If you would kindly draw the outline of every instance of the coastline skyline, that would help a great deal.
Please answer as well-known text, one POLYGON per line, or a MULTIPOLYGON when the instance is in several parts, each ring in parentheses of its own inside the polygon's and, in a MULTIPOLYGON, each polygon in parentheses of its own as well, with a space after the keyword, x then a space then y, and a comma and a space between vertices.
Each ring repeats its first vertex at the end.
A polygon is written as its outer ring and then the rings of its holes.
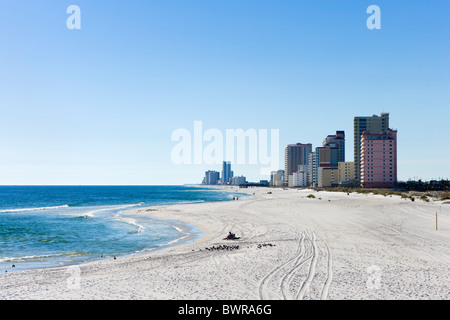
MULTIPOLYGON (((5 185, 159 185, 200 183, 205 171, 221 167, 209 164, 176 165, 171 162, 171 133, 178 128, 193 130, 193 121, 202 120, 205 128, 214 128, 224 133, 228 129, 279 129, 279 169, 283 169, 285 145, 300 142, 319 146, 325 136, 337 130, 344 130, 349 138, 353 132, 353 117, 390 113, 393 129, 398 129, 398 180, 450 178, 450 148, 445 148, 450 131, 447 121, 450 116, 450 45, 447 40, 450 24, 446 13, 450 7, 449 1, 439 0, 431 3, 416 3, 408 1, 360 1, 349 3, 330 3, 322 1, 229 1, 225 2, 185 1, 170 4, 154 1, 146 3, 70 1, 51 1, 45 5, 29 1, 6 2, 0 14, 0 35, 3 40, 3 49, 0 53, 0 106, 2 113, 0 129, 0 184, 5 185), (368 30, 366 9, 373 3, 381 8, 381 30, 368 30), (81 8, 81 30, 68 30, 66 9, 74 3, 81 8)), ((253 182, 270 178, 259 174, 259 166, 235 164, 232 169, 253 182)), ((353 143, 347 140, 345 159, 353 162, 353 143)))

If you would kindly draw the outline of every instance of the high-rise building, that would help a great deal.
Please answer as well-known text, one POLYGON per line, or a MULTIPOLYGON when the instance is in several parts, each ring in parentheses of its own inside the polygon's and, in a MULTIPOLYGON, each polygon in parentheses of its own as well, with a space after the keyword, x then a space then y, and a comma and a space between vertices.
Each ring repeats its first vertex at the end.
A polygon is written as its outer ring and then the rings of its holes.
POLYGON ((288 186, 291 187, 307 187, 309 184, 309 178, 308 180, 309 174, 309 166, 307 165, 299 165, 297 171, 292 173, 288 178, 288 186))
POLYGON ((320 187, 327 187, 338 186, 339 182, 339 169, 335 167, 319 167, 318 170, 317 186, 320 187))
POLYGON ((329 146, 325 146, 323 147, 316 147, 314 152, 312 154, 312 169, 310 165, 310 185, 316 188, 319 184, 319 168, 324 168, 324 167, 328 168, 332 167, 333 168, 337 167, 337 158, 338 150, 337 148, 333 148, 329 146))
POLYGON ((309 155, 312 151, 312 144, 308 144, 296 143, 298 144, 293 144, 285 146, 285 185, 288 185, 288 181, 289 177, 293 172, 298 172, 298 165, 308 165, 309 155))
POLYGON ((205 177, 203 181, 204 184, 211 185, 216 185, 218 181, 219 179, 220 181, 220 176, 219 172, 209 170, 205 172, 205 177))
POLYGON ((233 176, 235 177, 231 177, 230 182, 231 185, 237 185, 244 184, 248 181, 246 181, 246 177, 242 176, 233 176))
POLYGON ((395 187, 397 182, 397 131, 395 130, 388 129, 379 134, 374 134, 365 130, 361 137, 361 171, 360 176, 361 182, 361 186, 365 188, 386 188, 395 187))
POLYGON ((308 185, 310 186, 314 186, 314 171, 317 167, 315 160, 316 152, 314 151, 315 152, 311 152, 308 157, 309 160, 308 165, 308 185))
POLYGON ((342 183, 346 183, 350 182, 354 183, 355 179, 356 179, 355 170, 355 166, 354 162, 340 162, 338 163, 339 175, 339 182, 342 183))
POLYGON ((227 161, 225 161, 223 162, 222 175, 222 184, 227 184, 231 182, 231 178, 233 177, 233 171, 231 171, 231 162, 227 161))
MULTIPOLYGON (((309 172, 309 181, 311 186, 319 186, 319 168, 338 168, 338 163, 345 161, 345 131, 336 131, 336 135, 329 135, 323 140, 322 147, 316 147, 315 151, 310 155, 309 172)), ((334 171, 329 171, 332 172, 334 178, 334 171)))
POLYGON ((304 187, 308 186, 307 172, 303 171, 299 172, 295 172, 289 176, 288 181, 288 186, 291 187, 304 187))
POLYGON ((355 164, 356 180, 360 182, 360 174, 361 170, 360 161, 361 156, 360 152, 361 148, 361 137, 363 132, 367 131, 373 134, 380 134, 389 128, 389 113, 381 113, 380 117, 376 115, 370 116, 362 116, 354 117, 354 160, 355 164))
POLYGON ((316 147, 314 153, 313 151, 310 155, 310 160, 313 164, 310 164, 310 186, 317 187, 318 185, 318 168, 321 166, 329 166, 329 152, 330 148, 328 147, 316 147))
POLYGON ((336 131, 336 135, 328 135, 323 141, 323 147, 329 146, 330 148, 335 149, 332 156, 330 160, 331 164, 332 167, 336 167, 338 166, 338 162, 344 162, 345 160, 345 132, 343 131, 336 131))
POLYGON ((280 170, 276 171, 272 171, 271 174, 270 185, 273 186, 282 186, 284 185, 285 177, 285 171, 283 170, 280 170))

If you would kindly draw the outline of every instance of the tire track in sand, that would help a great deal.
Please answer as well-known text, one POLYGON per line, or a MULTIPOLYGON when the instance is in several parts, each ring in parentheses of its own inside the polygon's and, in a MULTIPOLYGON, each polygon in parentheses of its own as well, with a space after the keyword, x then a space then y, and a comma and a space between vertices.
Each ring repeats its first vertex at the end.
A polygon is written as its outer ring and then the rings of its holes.
POLYGON ((313 232, 311 241, 312 243, 312 258, 311 263, 310 263, 307 277, 300 288, 296 296, 296 300, 303 299, 305 294, 306 290, 309 289, 311 283, 315 275, 316 263, 317 265, 318 257, 316 239, 316 237, 315 232, 313 232))
POLYGON ((328 296, 329 289, 333 278, 333 262, 332 253, 330 248, 325 240, 319 239, 325 245, 325 250, 319 247, 317 237, 315 232, 313 232, 311 241, 312 247, 312 252, 310 257, 306 260, 303 263, 310 259, 311 259, 308 272, 306 278, 302 284, 295 298, 298 300, 304 300, 306 292, 308 292, 311 285, 317 273, 316 271, 319 260, 321 257, 319 253, 323 251, 325 254, 326 268, 325 266, 326 272, 325 280, 323 283, 320 292, 320 300, 326 300, 328 296))
POLYGON ((332 261, 333 263, 332 253, 326 241, 323 241, 324 244, 326 248, 327 258, 327 276, 321 292, 321 300, 325 300, 327 299, 330 286, 333 276, 333 266, 332 261))
POLYGON ((303 254, 302 248, 302 244, 303 236, 299 241, 299 243, 296 254, 291 258, 284 262, 274 268, 261 279, 259 287, 259 294, 260 300, 264 300, 269 297, 268 291, 267 287, 270 281, 276 273, 282 269, 283 267, 302 256, 303 254))
POLYGON ((296 271, 305 263, 312 258, 309 255, 306 259, 302 259, 304 258, 306 253, 305 244, 305 237, 306 237, 304 233, 302 233, 301 246, 301 248, 302 254, 298 256, 298 257, 293 267, 282 277, 280 285, 281 291, 283 298, 283 299, 288 300, 287 293, 290 285, 292 281, 292 278, 296 271))

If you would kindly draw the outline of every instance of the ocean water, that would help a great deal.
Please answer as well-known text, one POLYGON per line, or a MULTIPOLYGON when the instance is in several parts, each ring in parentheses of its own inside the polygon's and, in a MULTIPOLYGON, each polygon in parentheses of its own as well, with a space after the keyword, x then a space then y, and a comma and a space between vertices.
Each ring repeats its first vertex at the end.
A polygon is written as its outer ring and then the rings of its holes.
POLYGON ((218 189, 205 188, 196 186, 0 186, 0 272, 9 272, 82 263, 97 259, 108 259, 153 250, 186 238, 193 239, 200 235, 195 226, 150 218, 145 216, 124 214, 124 209, 173 204, 231 200, 235 196, 242 196, 246 194, 228 192, 218 189))

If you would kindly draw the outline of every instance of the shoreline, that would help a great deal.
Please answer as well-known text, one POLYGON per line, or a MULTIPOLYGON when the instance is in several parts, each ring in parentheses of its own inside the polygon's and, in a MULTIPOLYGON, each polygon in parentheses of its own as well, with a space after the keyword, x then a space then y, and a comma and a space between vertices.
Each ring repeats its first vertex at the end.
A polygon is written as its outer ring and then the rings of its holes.
POLYGON ((163 223, 169 225, 175 229, 183 235, 168 242, 156 246, 152 248, 143 249, 139 251, 125 255, 116 257, 120 259, 124 257, 134 256, 146 254, 150 254, 158 251, 168 249, 175 246, 180 246, 189 244, 197 240, 202 238, 202 233, 196 225, 191 224, 176 220, 169 220, 156 218, 152 216, 150 212, 158 209, 158 207, 163 208, 170 205, 164 206, 154 206, 130 209, 123 212, 123 214, 138 215, 144 215, 146 219, 154 220, 157 223, 163 223))
POLYGON ((228 299, 232 300, 277 299, 448 299, 450 255, 450 206, 443 205, 439 218, 439 231, 434 230, 434 211, 439 210, 439 203, 414 202, 396 197, 385 197, 381 195, 353 194, 297 189, 251 188, 255 195, 241 200, 149 207, 153 211, 139 212, 157 219, 179 221, 197 226, 204 236, 189 243, 177 244, 161 250, 110 260, 96 261, 77 266, 79 286, 74 288, 67 285, 72 276, 69 266, 0 275, 0 299, 198 299, 228 299), (381 286, 377 287, 377 282, 370 283, 372 273, 367 273, 375 267, 380 269, 381 286), (229 230, 242 238, 236 241, 223 240, 229 230), (308 198, 308 194, 315 194, 315 199, 308 198))
MULTIPOLYGON (((157 218, 152 214, 162 210, 169 209, 173 206, 194 205, 198 204, 215 203, 234 201, 240 201, 253 195, 235 190, 233 192, 231 189, 240 188, 237 186, 207 185, 186 185, 186 186, 207 188, 224 191, 231 193, 238 193, 243 194, 243 199, 239 200, 222 200, 206 202, 197 202, 176 204, 162 205, 134 208, 128 209, 123 211, 123 214, 138 215, 140 214, 154 220, 169 224, 176 229, 180 228, 182 233, 186 235, 184 236, 173 240, 168 243, 162 244, 154 248, 144 249, 140 252, 133 253, 125 256, 136 256, 142 254, 149 254, 179 246, 185 246, 201 240, 205 237, 205 233, 208 232, 206 228, 200 226, 196 223, 187 222, 180 219, 168 219, 161 217, 157 218)), ((123 259, 124 256, 118 257, 123 259)))
MULTIPOLYGON (((56 260, 36 262, 32 261, 23 263, 11 261, 10 265, 15 265, 15 268, 8 267, 4 272, 11 273, 25 272, 37 270, 76 266, 80 266, 86 264, 98 261, 105 261, 111 259, 120 259, 126 257, 131 257, 155 252, 176 246, 188 244, 203 236, 195 224, 190 224, 175 220, 160 219, 153 217, 146 213, 143 218, 158 223, 164 224, 173 228, 178 231, 181 235, 167 242, 157 244, 152 247, 145 248, 128 253, 118 254, 113 253, 107 254, 99 254, 98 256, 82 255, 72 255, 63 253, 59 254, 54 254, 56 260)), ((177 203, 170 203, 164 204, 143 206, 137 205, 126 205, 119 211, 125 216, 130 215, 140 215, 139 213, 143 211, 151 211, 155 208, 177 205, 204 203, 206 201, 189 201, 177 203)), ((212 186, 212 187, 201 185, 187 185, 185 186, 207 188, 216 191, 224 191, 228 193, 235 193, 235 191, 223 186, 212 186)), ((231 200, 225 200, 221 199, 218 201, 233 201, 231 200)), ((13 209, 16 210, 24 210, 22 209, 13 209)))
MULTIPOLYGON (((174 227, 177 226, 182 229, 182 233, 186 234, 186 236, 175 239, 156 248, 145 249, 140 252, 131 254, 126 256, 134 256, 142 254, 150 254, 159 251, 169 249, 175 247, 180 247, 199 242, 209 235, 210 232, 207 227, 203 226, 197 222, 193 222, 190 220, 183 219, 179 217, 175 219, 163 217, 160 212, 170 212, 172 207, 177 206, 184 206, 205 204, 212 203, 218 203, 234 201, 241 201, 254 195, 243 192, 238 192, 235 188, 240 188, 237 186, 207 185, 188 185, 191 186, 195 186, 224 191, 231 193, 239 193, 243 195, 241 200, 223 200, 207 202, 199 202, 176 204, 152 206, 147 207, 133 208, 123 211, 124 214, 137 215, 143 215, 148 218, 167 223, 174 227)), ((175 212, 178 209, 174 209, 175 212)))

